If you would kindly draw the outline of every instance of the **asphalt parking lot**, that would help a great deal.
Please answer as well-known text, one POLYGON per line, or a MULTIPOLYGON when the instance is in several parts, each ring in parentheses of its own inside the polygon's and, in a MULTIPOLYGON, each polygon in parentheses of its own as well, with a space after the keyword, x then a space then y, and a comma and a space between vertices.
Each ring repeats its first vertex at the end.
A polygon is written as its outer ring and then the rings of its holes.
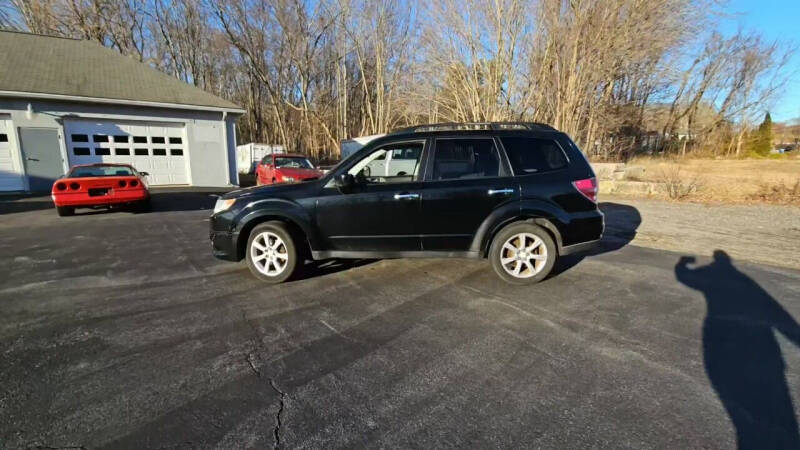
POLYGON ((206 221, 212 201, 205 193, 157 195, 152 213, 96 212, 59 219, 46 198, 0 202, 0 448, 257 448, 408 447, 731 448, 735 445, 798 448, 797 407, 800 385, 800 271, 732 261, 722 252, 688 262, 690 255, 638 247, 628 243, 636 231, 636 209, 622 204, 603 204, 612 231, 594 255, 567 259, 551 278, 533 287, 510 286, 497 279, 486 262, 467 260, 382 260, 312 264, 305 279, 277 286, 261 285, 243 266, 215 260, 209 252, 206 221))

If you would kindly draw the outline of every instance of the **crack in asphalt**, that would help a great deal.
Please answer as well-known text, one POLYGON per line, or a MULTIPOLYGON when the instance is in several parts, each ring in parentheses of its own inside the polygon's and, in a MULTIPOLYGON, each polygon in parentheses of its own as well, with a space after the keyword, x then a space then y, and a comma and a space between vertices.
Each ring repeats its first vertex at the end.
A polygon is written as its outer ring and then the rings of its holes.
MULTIPOLYGON (((279 396, 279 407, 275 417, 275 425, 273 432, 275 442, 274 449, 280 449, 280 433, 282 426, 282 421, 281 417, 285 407, 285 398, 287 394, 278 388, 273 378, 267 376, 266 379, 269 383, 271 387, 279 396)), ((265 378, 253 362, 253 357, 252 353, 248 353, 246 360, 249 365, 258 378, 261 379, 265 378)))
POLYGON ((278 388, 273 379, 269 377, 269 381, 271 386, 275 392, 279 394, 279 407, 278 411, 276 415, 276 424, 274 430, 275 445, 275 449, 280 448, 280 433, 282 425, 281 417, 285 406, 285 398, 286 394, 278 388))
MULTIPOLYGON (((273 378, 267 377, 258 369, 253 361, 254 357, 253 352, 248 352, 246 360, 252 370, 259 379, 266 379, 269 383, 270 387, 279 395, 279 401, 278 410, 275 416, 275 425, 273 429, 273 434, 275 443, 273 448, 279 449, 281 445, 281 430, 283 426, 282 416, 285 408, 286 393, 278 388, 273 378)), ((242 318, 252 331, 256 339, 256 347, 264 347, 259 330, 247 317, 246 313, 242 308, 242 318)))
POLYGON ((86 446, 60 446, 56 447, 45 445, 38 445, 34 446, 28 447, 29 450, 34 450, 32 449, 41 450, 86 450, 86 446))

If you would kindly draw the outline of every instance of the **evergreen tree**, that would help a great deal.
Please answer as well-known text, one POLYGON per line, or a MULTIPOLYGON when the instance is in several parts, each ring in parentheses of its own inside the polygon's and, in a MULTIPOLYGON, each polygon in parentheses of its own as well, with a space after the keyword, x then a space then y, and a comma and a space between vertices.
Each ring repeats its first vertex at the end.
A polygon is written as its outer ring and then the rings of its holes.
POLYGON ((772 148, 773 136, 773 126, 770 114, 767 112, 763 121, 759 126, 758 130, 756 133, 753 151, 760 155, 764 156, 769 154, 772 148))

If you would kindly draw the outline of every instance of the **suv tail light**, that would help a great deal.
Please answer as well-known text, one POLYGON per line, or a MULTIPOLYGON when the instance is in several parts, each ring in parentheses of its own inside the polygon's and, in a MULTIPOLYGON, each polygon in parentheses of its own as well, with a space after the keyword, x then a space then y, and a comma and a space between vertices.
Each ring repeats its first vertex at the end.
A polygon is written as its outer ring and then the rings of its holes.
POLYGON ((574 181, 572 182, 573 186, 583 195, 592 202, 596 203, 597 201, 598 186, 595 176, 590 178, 574 181))

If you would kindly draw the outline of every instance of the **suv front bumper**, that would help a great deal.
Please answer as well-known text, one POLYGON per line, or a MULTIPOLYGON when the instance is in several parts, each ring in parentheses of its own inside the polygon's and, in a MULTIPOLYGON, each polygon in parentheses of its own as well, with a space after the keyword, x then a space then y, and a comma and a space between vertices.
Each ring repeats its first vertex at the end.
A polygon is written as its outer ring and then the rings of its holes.
POLYGON ((237 235, 235 233, 210 230, 210 239, 212 246, 212 252, 214 256, 220 259, 231 261, 238 261, 239 259, 237 253, 235 244, 237 235))

